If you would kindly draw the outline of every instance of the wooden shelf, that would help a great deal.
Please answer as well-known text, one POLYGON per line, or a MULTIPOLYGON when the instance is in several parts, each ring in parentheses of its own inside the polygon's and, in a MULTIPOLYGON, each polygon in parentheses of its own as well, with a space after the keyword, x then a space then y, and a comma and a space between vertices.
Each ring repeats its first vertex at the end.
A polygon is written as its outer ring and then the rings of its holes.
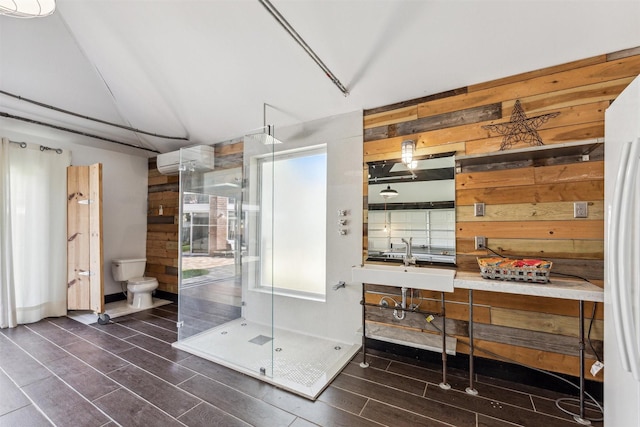
POLYGON ((497 164, 510 165, 504 167, 524 167, 542 161, 547 161, 555 158, 568 160, 573 162, 594 160, 591 158, 592 154, 603 155, 604 137, 594 139, 556 144, 531 147, 488 153, 457 156, 455 160, 456 162, 456 173, 475 170, 488 169, 486 165, 493 165, 497 164))

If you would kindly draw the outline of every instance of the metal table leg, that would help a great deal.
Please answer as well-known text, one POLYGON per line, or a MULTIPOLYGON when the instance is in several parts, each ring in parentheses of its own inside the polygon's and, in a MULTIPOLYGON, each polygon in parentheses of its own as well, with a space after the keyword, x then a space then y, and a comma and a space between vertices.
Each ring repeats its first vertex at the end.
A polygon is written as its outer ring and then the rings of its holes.
POLYGON ((365 292, 365 285, 363 282, 362 287, 362 299, 361 303, 362 307, 362 344, 363 358, 361 364, 360 362, 360 367, 365 368, 370 367, 366 360, 366 315, 365 292))
POLYGON ((579 303, 579 319, 580 323, 579 328, 579 359, 580 363, 579 382, 579 398, 562 398, 556 399, 556 406, 568 415, 573 415, 574 420, 581 425, 591 425, 591 420, 585 417, 585 374, 584 376, 585 360, 584 323, 584 301, 580 300, 579 303), (561 404, 566 403, 570 403, 574 404, 579 402, 579 413, 576 414, 567 409, 563 408, 561 404))
POLYGON ((473 315, 473 290, 469 288, 469 324, 468 328, 469 342, 469 386, 464 390, 469 394, 474 395, 478 395, 478 391, 474 387, 474 350, 473 327, 474 322, 473 315))
POLYGON ((579 415, 574 416, 575 421, 584 425, 589 425, 592 423, 587 419, 585 417, 585 377, 584 373, 585 363, 585 353, 584 330, 584 300, 579 300, 579 319, 580 323, 579 328, 579 358, 580 362, 579 385, 580 389, 579 404, 579 415))
POLYGON ((442 326, 442 373, 443 377, 442 382, 438 385, 443 389, 448 390, 452 387, 447 383, 447 365, 446 342, 446 323, 445 300, 445 293, 441 292, 442 317, 443 321, 442 326))

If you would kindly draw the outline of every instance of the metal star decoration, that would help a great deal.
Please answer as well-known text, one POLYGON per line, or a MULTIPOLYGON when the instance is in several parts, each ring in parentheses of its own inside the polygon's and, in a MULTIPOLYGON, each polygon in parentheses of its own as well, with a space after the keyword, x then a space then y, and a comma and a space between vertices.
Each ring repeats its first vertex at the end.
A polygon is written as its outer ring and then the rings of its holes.
POLYGON ((544 145, 541 138, 536 129, 546 122, 550 119, 558 116, 560 112, 550 113, 530 118, 526 116, 519 100, 516 100, 512 114, 509 122, 482 126, 482 128, 504 135, 500 150, 508 149, 519 142, 524 142, 534 146, 544 145))

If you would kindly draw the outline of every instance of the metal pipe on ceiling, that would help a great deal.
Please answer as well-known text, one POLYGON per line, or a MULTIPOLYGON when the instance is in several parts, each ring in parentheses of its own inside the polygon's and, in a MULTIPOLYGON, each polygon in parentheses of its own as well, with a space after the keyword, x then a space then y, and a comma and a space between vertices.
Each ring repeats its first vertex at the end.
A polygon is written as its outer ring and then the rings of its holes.
POLYGON ((28 123, 47 127, 67 132, 89 137, 125 146, 138 149, 147 151, 159 154, 160 152, 156 150, 123 142, 93 134, 76 130, 69 128, 48 123, 43 122, 36 120, 14 115, 1 111, 0 112, 0 118, 5 118, 23 121, 28 123))
POLYGON ((338 87, 345 97, 349 95, 349 92, 346 88, 317 55, 288 22, 268 0, 259 0, 260 2, 274 18, 287 32, 305 51, 316 63, 330 80, 338 87))
POLYGON ((47 104, 14 94, 0 89, 0 94, 7 96, 55 111, 92 121, 103 124, 138 133, 165 139, 178 140, 189 140, 188 136, 171 136, 159 134, 142 130, 128 126, 118 124, 89 116, 83 115, 48 104, 47 104))

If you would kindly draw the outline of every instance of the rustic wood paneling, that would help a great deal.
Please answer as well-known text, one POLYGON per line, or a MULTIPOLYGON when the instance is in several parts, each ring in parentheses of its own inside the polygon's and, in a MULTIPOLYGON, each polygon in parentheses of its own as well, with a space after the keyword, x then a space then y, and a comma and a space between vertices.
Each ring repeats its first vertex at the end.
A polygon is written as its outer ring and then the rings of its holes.
MULTIPOLYGON (((573 337, 579 337, 579 323, 575 317, 542 313, 532 313, 529 311, 506 309, 494 307, 491 311, 491 324, 529 330, 549 333, 573 337)), ((591 339, 602 341, 604 333, 603 324, 603 320, 594 320, 591 330, 591 339)), ((585 315, 584 327, 585 331, 589 331, 590 319, 585 315)), ((590 314, 590 310, 591 303, 586 303, 585 311, 590 314)))
MULTIPOLYGON (((539 130, 538 132, 545 145, 551 145, 559 143, 592 140, 604 137, 604 121, 583 123, 574 125, 555 128, 543 129, 539 130)), ((497 136, 488 138, 468 141, 466 145, 466 154, 481 154, 499 151, 503 140, 502 137, 497 136)))
POLYGON ((522 186, 537 184, 554 184, 566 182, 587 181, 601 181, 604 177, 604 161, 588 162, 527 168, 470 172, 472 173, 459 173, 456 177, 456 190, 461 190, 479 188, 492 188, 522 186))
MULTIPOLYGON (((421 314, 407 312, 404 319, 400 320, 395 318, 391 309, 383 309, 372 307, 366 307, 366 320, 370 321, 405 327, 432 333, 439 333, 436 329, 425 320, 425 316, 421 314)), ((468 336, 468 322, 447 317, 446 324, 447 334, 459 336, 468 336)), ((440 328, 442 324, 442 317, 437 317, 433 322, 440 328)))
MULTIPOLYGON (((547 352, 569 355, 578 357, 579 353, 579 340, 575 337, 569 337, 554 333, 540 332, 529 329, 524 334, 522 329, 493 325, 488 325, 479 323, 474 325, 474 337, 480 340, 539 350, 543 349, 547 352)), ((596 340, 591 340, 593 345, 598 354, 602 354, 602 341, 596 340)), ((586 358, 597 359, 592 349, 588 347, 585 350, 586 358)))
POLYGON ((464 110, 446 113, 420 118, 412 121, 396 124, 396 136, 407 135, 462 125, 490 121, 502 117, 502 108, 501 103, 493 103, 495 104, 485 105, 464 110))
POLYGON ((583 220, 581 221, 535 221, 531 222, 519 221, 471 222, 462 223, 458 221, 455 235, 459 238, 478 236, 509 238, 534 239, 542 239, 546 238, 551 239, 603 239, 604 225, 602 220, 583 220))
POLYGON ((501 103, 495 103, 457 111, 451 112, 425 117, 403 122, 396 122, 392 125, 388 126, 382 126, 365 129, 364 136, 365 142, 377 139, 409 135, 467 124, 474 123, 486 122, 498 119, 502 117, 502 108, 501 103))
POLYGON ((389 112, 382 112, 380 113, 367 115, 364 121, 364 129, 368 129, 387 125, 396 123, 409 121, 417 119, 417 105, 395 109, 389 112))
MULTIPOLYGON (((573 220, 574 210, 574 206, 573 202, 548 202, 543 203, 501 204, 497 205, 489 204, 485 204, 485 214, 482 218, 474 216, 474 209, 472 205, 460 205, 456 207, 456 221, 461 222, 507 221, 529 221, 534 220, 538 221, 555 220, 573 220)), ((604 220, 604 203, 601 199, 595 201, 584 201, 588 203, 588 219, 595 220, 604 220)))
POLYGON ((632 48, 619 51, 607 54, 606 57, 607 61, 612 61, 636 55, 640 55, 640 47, 634 47, 636 48, 632 48))
POLYGON ((467 88, 464 87, 435 94, 396 103, 384 106, 364 110, 364 115, 367 116, 374 115, 388 111, 392 111, 410 106, 415 106, 422 103, 434 100, 462 94, 467 93, 467 88))
MULTIPOLYGON (((554 155, 551 149, 545 158, 515 159, 483 165, 465 165, 456 176, 456 249, 458 270, 478 272, 477 257, 493 255, 490 251, 474 249, 474 236, 485 235, 489 247, 502 255, 513 257, 537 257, 553 260, 552 279, 565 274, 583 277, 600 286, 603 282, 604 232, 604 147, 600 145, 585 158, 578 155, 554 155), (585 219, 572 218, 574 201, 589 202, 589 216, 585 219), (485 217, 475 217, 472 210, 475 202, 485 202, 485 217)), ((411 138, 421 150, 455 151, 457 155, 478 155, 498 152, 503 138, 481 126, 509 121, 515 101, 519 99, 527 117, 553 112, 561 113, 538 128, 546 150, 556 144, 579 141, 592 141, 604 137, 604 114, 609 105, 640 71, 640 47, 550 67, 471 86, 462 93, 415 102, 401 103, 365 111, 364 125, 371 132, 363 147, 365 162, 399 158, 401 140, 411 138), (501 104, 501 116, 489 119, 479 116, 477 123, 445 122, 439 119, 457 117, 464 112, 497 104, 501 104)), ((579 367, 576 344, 578 303, 566 300, 475 291, 474 297, 481 336, 477 343, 494 352, 536 367, 576 375, 579 367)), ((453 327, 459 332, 458 350, 466 353, 463 327, 468 312, 468 294, 457 290, 446 296, 453 327)), ((602 304, 597 309, 592 336, 597 350, 602 346, 602 304)), ((379 301, 382 294, 396 296, 391 288, 367 286, 367 301, 379 301)), ((423 292, 423 308, 438 309, 440 294, 423 292)), ((365 181, 363 205, 364 217, 363 255, 366 255, 367 186, 365 181)), ((395 318, 394 327, 402 328, 403 323, 395 318)), ((415 328, 424 320, 416 317, 415 328)), ((522 143, 511 148, 525 148, 522 143)), ((377 321, 390 322, 381 317, 377 321)))
POLYGON ((468 92, 476 92, 491 88, 508 84, 522 82, 535 78, 560 72, 574 70, 577 68, 584 67, 606 62, 607 58, 607 55, 600 55, 555 66, 523 73, 491 81, 468 86, 468 92))
POLYGON ((455 111, 505 100, 515 99, 582 86, 590 85, 600 82, 625 78, 640 74, 640 54, 616 60, 590 66, 572 69, 556 73, 514 82, 469 93, 423 103, 418 106, 418 116, 423 117, 455 111))
MULTIPOLYGON (((580 366, 578 357, 564 354, 515 346, 513 345, 482 340, 475 340, 475 354, 479 356, 497 360, 512 361, 525 365, 556 372, 566 374, 577 376, 580 366)), ((596 377, 591 376, 589 370, 592 363, 585 363, 585 368, 584 373, 586 378, 597 381, 603 381, 603 371, 600 371, 596 377)), ((458 340, 458 351, 468 353, 467 346, 462 344, 462 340, 458 340)))
MULTIPOLYGON (((627 77, 620 79, 601 82, 590 85, 576 87, 559 91, 541 94, 528 97, 519 98, 521 105, 529 116, 541 114, 546 111, 550 111, 568 107, 598 102, 605 102, 609 104, 611 100, 615 99, 622 91, 633 79, 633 77, 627 77)), ((512 111, 515 103, 515 99, 502 102, 504 111, 512 111)))
MULTIPOLYGON (((495 251, 503 256, 515 258, 521 257, 534 258, 555 258, 566 257, 569 252, 572 258, 577 259, 581 259, 602 260, 604 253, 604 244, 602 240, 596 239, 592 240, 578 239, 528 239, 514 238, 510 239, 497 237, 492 237, 490 247, 495 251)), ((474 238, 461 238, 456 240, 456 250, 461 253, 475 253, 484 256, 484 251, 475 251, 474 238)))
POLYGON ((561 201, 569 201, 604 200, 604 183, 601 179, 596 181, 588 181, 538 185, 532 185, 520 187, 480 188, 466 190, 456 189, 456 205, 472 205, 476 202, 484 202, 494 204, 525 203, 530 202, 535 203, 561 201))

